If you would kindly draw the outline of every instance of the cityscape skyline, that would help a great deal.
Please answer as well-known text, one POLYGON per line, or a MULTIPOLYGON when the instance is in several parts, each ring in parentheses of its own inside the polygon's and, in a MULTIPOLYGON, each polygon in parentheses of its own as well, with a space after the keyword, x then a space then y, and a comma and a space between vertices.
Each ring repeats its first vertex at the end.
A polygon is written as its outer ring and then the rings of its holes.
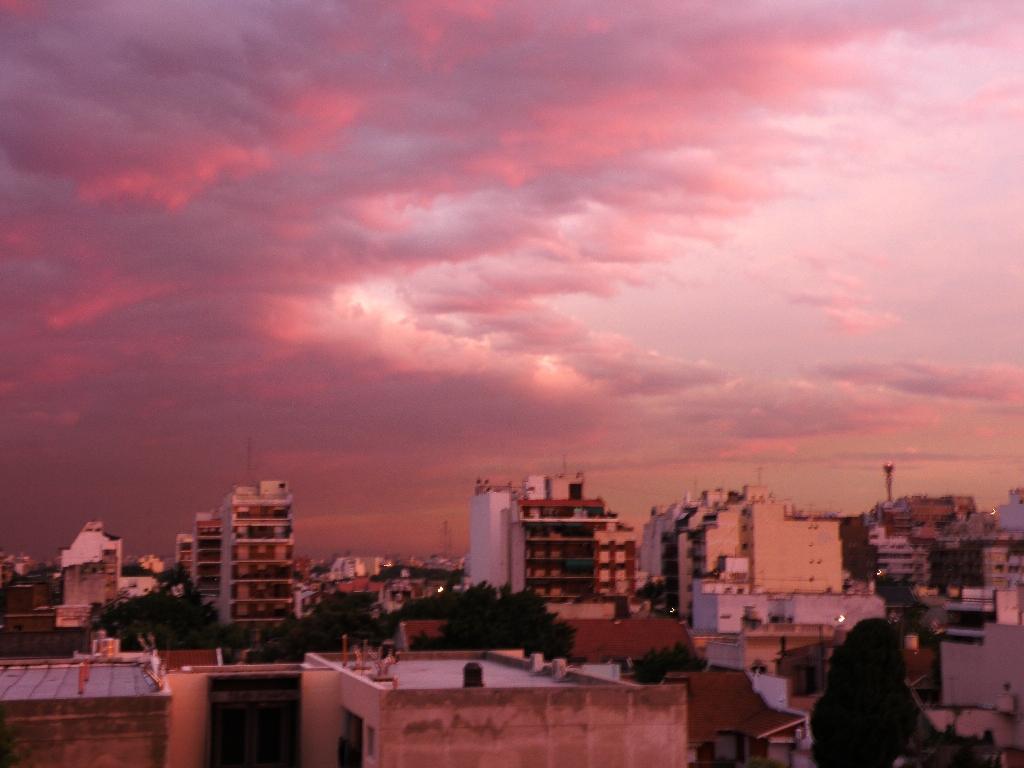
POLYGON ((636 526, 651 508, 694 490, 761 481, 802 507, 858 514, 884 497, 882 462, 896 462, 895 493, 970 494, 989 507, 1024 480, 1018 437, 1024 427, 1024 351, 1019 339, 1021 159, 1023 9, 1001 3, 717 4, 562 4, 408 0, 386 8, 328 3, 177 6, 150 2, 109 2, 88 8, 31 1, 0 3, 0 290, 7 312, 0 326, 0 481, 6 492, 3 548, 51 558, 86 520, 101 520, 140 551, 170 551, 176 533, 246 476, 246 443, 253 439, 253 472, 294 484, 296 548, 301 552, 437 550, 445 519, 456 547, 466 542, 465 508, 474 480, 580 468, 612 509, 636 526))

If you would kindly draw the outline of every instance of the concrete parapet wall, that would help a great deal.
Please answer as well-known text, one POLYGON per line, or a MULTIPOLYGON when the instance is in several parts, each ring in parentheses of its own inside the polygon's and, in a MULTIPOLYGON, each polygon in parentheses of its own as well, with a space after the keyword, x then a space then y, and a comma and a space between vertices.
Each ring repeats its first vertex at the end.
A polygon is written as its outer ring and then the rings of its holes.
POLYGON ((387 691, 381 698, 380 768, 409 768, 428 764, 434 768, 501 768, 505 766, 528 766, 532 768, 559 768, 566 766, 611 768, 642 767, 685 768, 687 751, 686 724, 686 686, 567 686, 563 688, 412 690, 387 691))
POLYGON ((56 766, 73 766, 77 768, 118 768, 125 765, 134 768, 165 768, 167 750, 170 700, 165 696, 146 697, 112 697, 54 700, 9 701, 3 704, 7 723, 14 729, 17 748, 23 753, 18 768, 52 768, 56 766))

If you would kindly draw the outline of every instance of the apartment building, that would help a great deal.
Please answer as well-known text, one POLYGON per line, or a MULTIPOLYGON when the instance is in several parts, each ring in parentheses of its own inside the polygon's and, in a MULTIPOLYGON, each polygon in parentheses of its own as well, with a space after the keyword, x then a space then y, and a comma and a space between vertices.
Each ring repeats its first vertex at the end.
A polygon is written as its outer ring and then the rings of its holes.
POLYGON ((222 623, 238 623, 256 626, 281 621, 291 613, 293 596, 294 540, 292 526, 292 495, 285 481, 265 480, 253 485, 237 485, 225 497, 219 511, 222 532, 221 553, 220 591, 217 603, 219 618, 222 623))
POLYGON ((704 491, 697 500, 684 502, 673 512, 674 524, 671 530, 663 516, 654 515, 648 523, 645 538, 649 553, 658 529, 662 540, 661 567, 675 565, 678 575, 674 582, 662 574, 666 587, 678 589, 669 596, 670 607, 677 607, 681 617, 692 621, 697 581, 702 591, 727 593, 776 592, 840 593, 843 589, 842 562, 838 516, 802 513, 789 501, 776 500, 766 487, 746 485, 741 492, 719 489, 704 491))
POLYGON ((518 487, 510 484, 493 485, 486 481, 478 481, 470 506, 471 526, 470 577, 473 584, 486 582, 494 586, 510 585, 514 591, 529 589, 551 601, 567 601, 633 595, 636 588, 636 542, 632 528, 622 523, 600 497, 586 498, 583 473, 575 475, 530 476, 518 487))
POLYGON ((192 581, 196 588, 207 602, 216 603, 220 594, 222 563, 222 522, 215 512, 202 512, 196 514, 193 522, 192 545, 192 581))
POLYGON ((176 535, 175 548, 175 563, 188 573, 192 575, 193 567, 193 534, 181 533, 176 535))
POLYGON ((61 550, 60 558, 63 586, 63 605, 102 605, 117 599, 123 560, 123 545, 120 538, 105 531, 102 521, 90 521, 85 524, 70 546, 61 550))

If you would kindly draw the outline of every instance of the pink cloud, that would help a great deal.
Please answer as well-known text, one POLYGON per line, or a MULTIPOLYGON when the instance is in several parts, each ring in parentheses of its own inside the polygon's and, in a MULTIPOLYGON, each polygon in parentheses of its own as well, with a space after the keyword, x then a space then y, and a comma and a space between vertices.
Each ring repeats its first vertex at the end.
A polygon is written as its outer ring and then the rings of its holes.
POLYGON ((824 366, 822 372, 830 378, 862 386, 872 386, 927 397, 982 401, 1012 404, 1024 403, 1024 368, 1010 365, 966 366, 954 366, 914 361, 884 364, 870 363, 824 366))
MULTIPOLYGON (((643 466, 678 473, 688 463, 834 451, 839 444, 920 433, 945 422, 929 396, 983 403, 1019 403, 1018 370, 914 364, 898 374, 878 363, 825 369, 809 383, 793 379, 807 364, 769 360, 780 334, 757 314, 811 307, 842 333, 828 337, 829 360, 856 358, 858 333, 901 330, 914 322, 864 270, 832 261, 797 280, 768 268, 763 295, 746 307, 754 279, 737 236, 754 216, 793 194, 793 169, 812 174, 841 140, 823 129, 813 143, 793 125, 893 86, 884 51, 908 39, 925 51, 975 14, 954 5, 870 2, 844 9, 801 0, 761 9, 723 3, 558 4, 412 0, 391 5, 162 4, 129 0, 94 6, 8 2, 9 23, 0 27, 0 296, 3 300, 0 457, 31 520, 59 509, 66 529, 76 530, 83 493, 147 547, 161 551, 192 510, 209 506, 237 473, 247 434, 266 444, 267 470, 293 478, 319 534, 335 510, 360 510, 362 527, 344 534, 375 545, 371 521, 411 517, 395 547, 411 548, 420 522, 462 507, 467 482, 479 471, 533 469, 568 451, 597 467, 628 466, 638 487, 643 466), (624 296, 639 296, 623 323, 611 315, 624 296), (737 326, 750 338, 725 338, 737 326)), ((825 217, 808 199, 806 217, 825 217)), ((970 40, 986 38, 971 20, 970 40)))

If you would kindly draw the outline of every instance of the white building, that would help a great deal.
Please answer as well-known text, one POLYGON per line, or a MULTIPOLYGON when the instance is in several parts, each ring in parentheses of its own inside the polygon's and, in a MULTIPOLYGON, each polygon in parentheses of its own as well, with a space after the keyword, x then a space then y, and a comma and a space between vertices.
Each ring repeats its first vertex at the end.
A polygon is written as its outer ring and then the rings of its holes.
POLYGON ((121 538, 105 532, 102 521, 91 521, 86 523, 70 546, 61 550, 60 559, 63 582, 63 605, 81 605, 104 604, 117 598, 123 561, 123 550, 121 538))
POLYGON ((742 587, 731 586, 719 580, 706 581, 698 580, 694 582, 692 626, 695 632, 714 634, 736 634, 747 628, 770 624, 824 625, 829 627, 854 626, 865 618, 886 618, 885 603, 880 596, 872 594, 752 592, 742 587))
POLYGON ((501 485, 491 485, 486 481, 478 483, 470 502, 470 546, 468 575, 472 584, 487 583, 495 587, 502 587, 511 581, 510 567, 511 541, 517 492, 511 484, 501 485))
POLYGON ((1009 531, 1024 531, 1024 489, 1018 488, 1009 491, 1009 496, 1008 503, 998 507, 998 514, 999 526, 1003 529, 1009 531))

